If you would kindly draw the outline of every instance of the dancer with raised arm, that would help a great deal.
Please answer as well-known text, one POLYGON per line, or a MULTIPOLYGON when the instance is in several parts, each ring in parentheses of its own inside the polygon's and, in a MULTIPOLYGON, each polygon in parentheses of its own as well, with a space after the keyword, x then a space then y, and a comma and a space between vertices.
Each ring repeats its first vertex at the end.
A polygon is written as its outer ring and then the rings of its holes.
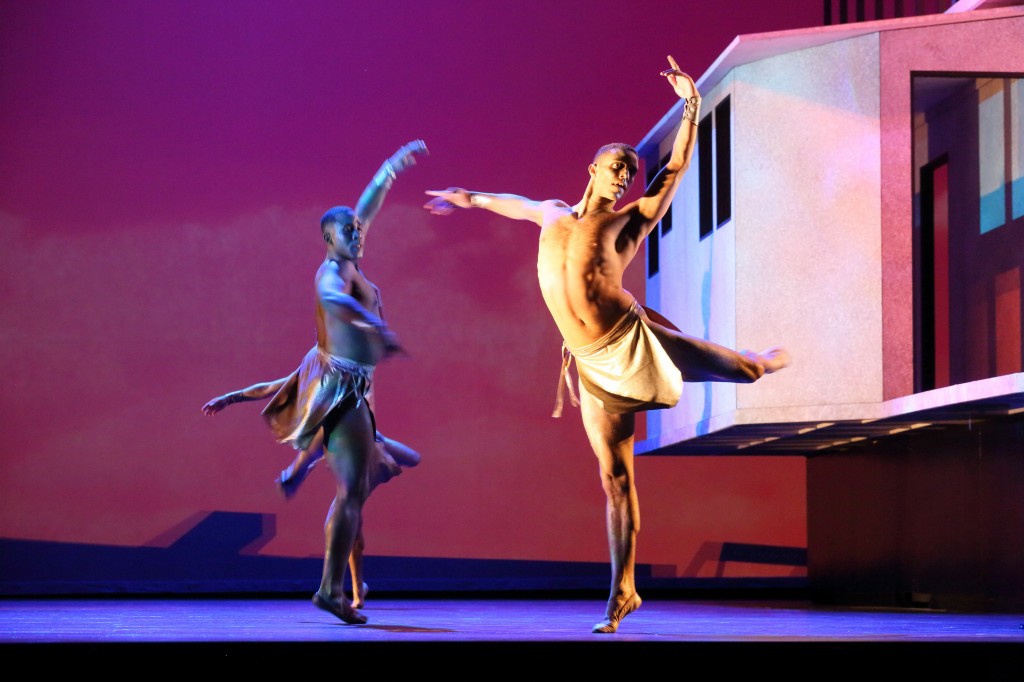
MULTIPOLYGON (((326 254, 314 277, 316 342, 296 370, 279 382, 261 414, 279 442, 293 446, 298 452, 293 466, 283 472, 282 482, 288 486, 289 469, 300 482, 320 451, 335 480, 335 494, 325 522, 325 551, 321 583, 313 598, 313 604, 349 624, 367 623, 367 619, 344 593, 344 575, 361 534, 363 507, 371 489, 371 467, 379 456, 376 424, 370 401, 374 369, 380 361, 402 351, 397 337, 381 316, 380 293, 358 267, 369 227, 398 174, 414 164, 416 155, 428 153, 422 139, 403 146, 384 162, 362 194, 355 208, 339 205, 328 210, 319 221, 326 254)), ((365 592, 358 584, 352 599, 360 606, 365 592)), ((205 404, 203 412, 213 413, 221 398, 205 404)), ((229 403, 236 401, 231 393, 221 397, 229 403)))
POLYGON ((694 153, 701 98, 691 77, 683 72, 670 55, 670 68, 661 73, 684 102, 682 119, 669 158, 639 199, 616 208, 616 204, 631 189, 640 167, 637 151, 625 142, 601 146, 588 168, 589 181, 581 200, 573 205, 558 199, 536 201, 518 195, 471 191, 456 187, 426 193, 433 197, 425 205, 433 214, 446 215, 457 209, 481 208, 512 219, 532 222, 540 227, 537 262, 538 276, 543 299, 564 340, 561 375, 554 416, 561 413, 563 384, 568 386, 572 403, 580 407, 583 424, 597 458, 606 501, 606 523, 611 562, 611 586, 604 619, 592 627, 595 633, 615 633, 624 617, 642 605, 635 583, 636 538, 641 524, 634 474, 635 412, 673 407, 680 398, 684 382, 724 381, 748 384, 789 364, 789 354, 781 348, 739 352, 684 333, 657 312, 639 304, 623 286, 623 274, 643 242, 667 212, 694 153), (574 360, 579 380, 579 399, 573 390, 567 371, 574 360))

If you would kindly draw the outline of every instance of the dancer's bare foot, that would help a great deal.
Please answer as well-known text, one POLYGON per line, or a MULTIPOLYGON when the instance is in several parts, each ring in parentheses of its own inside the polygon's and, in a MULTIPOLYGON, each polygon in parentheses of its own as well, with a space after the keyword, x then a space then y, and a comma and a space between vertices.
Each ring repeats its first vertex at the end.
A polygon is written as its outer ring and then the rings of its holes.
POLYGON ((767 375, 787 367, 791 362, 791 358, 788 352, 784 349, 780 347, 773 347, 757 353, 767 375))
POLYGON ((365 598, 368 591, 368 585, 366 582, 362 582, 360 588, 354 596, 352 603, 353 608, 358 609, 365 607, 365 598))
POLYGON ((332 614, 348 624, 363 624, 367 622, 367 617, 356 610, 345 597, 339 600, 323 596, 318 592, 314 594, 312 601, 315 606, 332 614))
POLYGON ((275 482, 279 489, 286 499, 290 499, 297 491, 300 485, 305 479, 315 464, 316 460, 310 461, 310 458, 299 455, 287 468, 282 470, 275 482))
POLYGON ((627 615, 638 609, 641 605, 642 601, 638 593, 634 593, 628 597, 620 595, 609 600, 606 618, 602 621, 594 626, 592 630, 593 633, 614 633, 617 631, 620 621, 627 615))

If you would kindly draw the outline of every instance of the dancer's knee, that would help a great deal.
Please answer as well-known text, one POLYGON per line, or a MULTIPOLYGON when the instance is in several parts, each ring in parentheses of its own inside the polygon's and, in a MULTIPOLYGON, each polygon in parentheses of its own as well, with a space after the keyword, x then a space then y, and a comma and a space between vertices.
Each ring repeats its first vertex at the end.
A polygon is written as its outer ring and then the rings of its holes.
POLYGON ((631 492, 631 486, 629 474, 624 471, 616 471, 607 469, 602 466, 601 475, 602 488, 609 500, 616 500, 629 499, 631 492))

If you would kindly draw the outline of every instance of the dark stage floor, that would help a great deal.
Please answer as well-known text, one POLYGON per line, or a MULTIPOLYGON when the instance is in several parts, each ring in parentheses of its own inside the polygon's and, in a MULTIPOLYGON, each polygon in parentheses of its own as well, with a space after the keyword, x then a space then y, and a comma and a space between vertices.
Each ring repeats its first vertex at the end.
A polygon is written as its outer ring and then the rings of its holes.
POLYGON ((459 671, 485 678, 524 672, 611 674, 670 674, 673 678, 712 674, 717 679, 748 679, 751 674, 774 679, 889 679, 1024 680, 1024 614, 980 614, 917 610, 818 607, 802 601, 700 601, 646 596, 642 607, 623 621, 616 635, 592 635, 591 628, 603 615, 602 599, 425 597, 377 598, 370 594, 364 612, 370 621, 364 625, 347 625, 311 604, 308 596, 213 597, 11 598, 0 600, 0 654, 9 667, 18 662, 85 673, 145 665, 152 672, 230 670, 257 667, 265 673, 290 664, 300 673, 402 671, 445 676, 459 671))

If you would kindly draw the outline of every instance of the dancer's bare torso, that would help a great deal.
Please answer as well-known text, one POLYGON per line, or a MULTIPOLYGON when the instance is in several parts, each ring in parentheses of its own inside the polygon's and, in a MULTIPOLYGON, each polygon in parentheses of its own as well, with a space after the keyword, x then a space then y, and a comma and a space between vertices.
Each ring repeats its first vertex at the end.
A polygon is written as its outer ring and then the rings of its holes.
POLYGON ((579 218, 573 208, 561 201, 548 201, 543 204, 543 219, 539 240, 537 266, 540 288, 547 307, 564 339, 571 348, 585 346, 602 337, 630 310, 634 297, 622 287, 623 272, 637 251, 634 244, 621 244, 621 236, 631 214, 623 211, 592 213, 579 218))
MULTIPOLYGON (((379 334, 372 327, 352 321, 353 313, 333 314, 331 304, 325 303, 322 296, 318 296, 316 308, 317 336, 318 345, 332 355, 343 357, 368 365, 375 365, 385 356, 385 350, 379 334)), ((379 289, 350 261, 334 262, 341 279, 341 293, 350 295, 368 311, 379 317, 381 313, 379 289)), ((322 279, 332 267, 332 261, 325 261, 317 271, 315 284, 318 291, 322 279)))

